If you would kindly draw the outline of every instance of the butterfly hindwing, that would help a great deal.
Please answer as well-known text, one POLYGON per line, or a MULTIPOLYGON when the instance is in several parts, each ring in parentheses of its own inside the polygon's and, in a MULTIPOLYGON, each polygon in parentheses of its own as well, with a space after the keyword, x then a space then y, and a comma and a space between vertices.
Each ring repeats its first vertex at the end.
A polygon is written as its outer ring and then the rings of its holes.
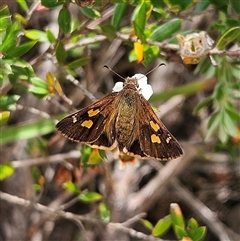
POLYGON ((116 93, 111 93, 113 94, 108 95, 100 100, 66 117, 59 121, 56 127, 64 136, 73 141, 85 143, 95 147, 102 147, 102 149, 107 149, 111 147, 114 142, 114 138, 109 138, 105 130, 105 125, 109 120, 112 100, 115 98, 116 93))

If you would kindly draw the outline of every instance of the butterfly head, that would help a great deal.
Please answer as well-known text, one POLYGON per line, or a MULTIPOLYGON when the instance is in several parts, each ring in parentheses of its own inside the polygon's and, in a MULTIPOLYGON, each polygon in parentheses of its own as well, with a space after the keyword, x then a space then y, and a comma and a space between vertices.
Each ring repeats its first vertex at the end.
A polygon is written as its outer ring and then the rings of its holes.
POLYGON ((127 77, 125 80, 125 82, 117 82, 113 88, 113 92, 119 92, 123 89, 125 88, 132 89, 136 90, 140 94, 147 100, 150 98, 153 93, 153 91, 151 85, 147 84, 147 78, 145 75, 141 74, 135 74, 135 75, 131 77, 127 77))

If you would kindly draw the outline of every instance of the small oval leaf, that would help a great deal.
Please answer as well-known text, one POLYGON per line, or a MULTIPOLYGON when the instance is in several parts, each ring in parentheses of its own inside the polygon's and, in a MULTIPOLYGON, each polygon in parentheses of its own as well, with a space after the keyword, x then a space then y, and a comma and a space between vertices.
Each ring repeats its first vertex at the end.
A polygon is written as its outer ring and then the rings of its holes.
POLYGON ((5 179, 13 174, 14 170, 13 166, 10 164, 1 164, 0 167, 0 181, 4 180, 5 179))
POLYGON ((59 63, 62 64, 64 63, 66 57, 66 53, 63 43, 60 41, 59 41, 56 48, 56 57, 59 63))
POLYGON ((26 30, 24 33, 26 37, 30 39, 39 41, 40 42, 48 42, 48 39, 46 33, 44 31, 33 29, 29 29, 31 30, 26 30))
POLYGON ((174 33, 178 31, 181 27, 182 23, 182 20, 180 19, 173 19, 156 28, 152 33, 150 37, 151 40, 160 42, 168 38, 174 33))
POLYGON ((65 33, 69 33, 71 29, 71 15, 68 9, 66 8, 62 8, 59 13, 58 18, 58 23, 61 30, 65 33))
POLYGON ((156 237, 159 237, 163 235, 170 229, 171 225, 171 217, 169 216, 167 216, 162 219, 160 219, 154 227, 152 231, 152 235, 156 237))
POLYGON ((91 203, 89 202, 94 202, 98 201, 102 199, 102 195, 100 193, 94 192, 89 192, 87 193, 81 193, 79 196, 80 200, 84 202, 91 203))
POLYGON ((126 10, 127 4, 128 3, 118 3, 115 5, 114 12, 112 18, 111 23, 115 29, 119 29, 118 28, 123 17, 126 10))
POLYGON ((110 216, 111 214, 109 209, 105 203, 100 203, 99 208, 99 213, 101 218, 103 222, 108 223, 110 220, 110 216))

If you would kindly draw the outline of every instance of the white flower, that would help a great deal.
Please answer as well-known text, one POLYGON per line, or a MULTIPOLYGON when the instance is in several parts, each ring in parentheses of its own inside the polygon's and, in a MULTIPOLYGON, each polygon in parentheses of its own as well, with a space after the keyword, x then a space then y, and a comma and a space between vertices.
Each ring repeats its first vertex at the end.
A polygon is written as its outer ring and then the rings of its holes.
MULTIPOLYGON (((147 101, 150 98, 153 93, 153 91, 151 85, 147 84, 147 77, 145 75, 141 74, 136 74, 130 78, 136 78, 138 83, 139 89, 139 91, 143 96, 147 101)), ((118 92, 122 90, 123 88, 123 82, 116 82, 113 88, 113 92, 118 92)))
POLYGON ((116 82, 112 90, 114 92, 120 92, 123 88, 123 82, 116 82))

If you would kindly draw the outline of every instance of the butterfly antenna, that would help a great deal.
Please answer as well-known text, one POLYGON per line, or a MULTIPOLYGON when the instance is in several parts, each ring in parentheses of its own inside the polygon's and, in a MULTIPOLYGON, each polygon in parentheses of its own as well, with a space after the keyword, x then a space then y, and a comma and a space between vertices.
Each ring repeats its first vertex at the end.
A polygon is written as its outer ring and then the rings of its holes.
POLYGON ((146 77, 148 75, 155 70, 161 66, 164 66, 162 65, 166 66, 166 64, 162 63, 159 64, 151 70, 146 74, 145 73, 146 77))
POLYGON ((124 80, 126 79, 117 73, 112 69, 108 66, 106 65, 103 66, 108 69, 122 79, 124 80))

